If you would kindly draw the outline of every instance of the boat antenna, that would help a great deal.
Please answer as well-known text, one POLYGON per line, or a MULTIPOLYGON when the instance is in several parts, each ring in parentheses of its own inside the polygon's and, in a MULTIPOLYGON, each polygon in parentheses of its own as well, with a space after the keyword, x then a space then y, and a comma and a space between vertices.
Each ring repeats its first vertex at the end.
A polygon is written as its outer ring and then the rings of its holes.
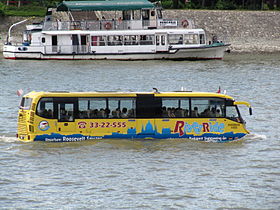
POLYGON ((159 93, 158 89, 157 88, 153 88, 154 92, 155 93, 159 93))

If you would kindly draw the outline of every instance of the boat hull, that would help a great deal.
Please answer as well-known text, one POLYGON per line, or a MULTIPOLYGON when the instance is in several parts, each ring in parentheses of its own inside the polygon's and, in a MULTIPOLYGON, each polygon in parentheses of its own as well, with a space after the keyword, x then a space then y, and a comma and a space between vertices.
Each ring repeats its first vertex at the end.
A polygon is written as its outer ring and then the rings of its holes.
POLYGON ((21 50, 24 48, 21 46, 17 46, 6 45, 4 48, 3 54, 6 59, 28 59, 51 60, 163 60, 161 59, 170 60, 202 60, 219 59, 223 59, 225 53, 229 45, 211 46, 198 47, 190 48, 172 48, 167 51, 144 52, 110 53, 99 53, 97 52, 81 54, 75 54, 71 53, 67 54, 47 54, 43 53, 43 48, 37 47, 24 47, 28 50, 21 50))

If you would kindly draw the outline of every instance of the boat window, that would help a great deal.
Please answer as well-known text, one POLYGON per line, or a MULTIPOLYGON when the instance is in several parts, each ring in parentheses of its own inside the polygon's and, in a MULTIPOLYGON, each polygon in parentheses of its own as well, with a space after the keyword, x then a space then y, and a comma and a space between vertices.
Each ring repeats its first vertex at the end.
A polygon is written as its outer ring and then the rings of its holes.
POLYGON ((133 19, 136 20, 141 20, 141 11, 139 10, 133 10, 133 19))
POLYGON ((110 98, 109 97, 108 102, 109 118, 135 118, 135 98, 110 98))
POLYGON ((42 37, 42 43, 45 43, 45 37, 42 37))
POLYGON ((162 98, 162 117, 165 118, 174 118, 189 117, 189 98, 162 98))
POLYGON ((131 20, 131 10, 126 10, 124 11, 123 12, 123 20, 131 20))
POLYGON ((181 34, 169 34, 168 37, 169 44, 177 45, 179 44, 183 44, 183 35, 181 34))
POLYGON ((142 20, 149 20, 149 10, 142 10, 142 20))
POLYGON ((216 98, 192 98, 191 101, 191 113, 190 111, 191 117, 214 118, 219 117, 223 117, 224 115, 224 111, 225 103, 224 99, 216 98))
POLYGON ((107 36, 107 42, 109 46, 117 46, 122 45, 122 36, 120 35, 115 35, 111 36, 107 36))
POLYGON ((105 46, 106 44, 106 36, 92 36, 91 39, 91 46, 105 46))
POLYGON ((198 44, 198 35, 196 34, 185 34, 184 37, 184 44, 188 45, 189 44, 198 44))
POLYGON ((153 35, 140 35, 140 45, 154 45, 155 43, 155 36, 153 35))
POLYGON ((161 37, 161 45, 165 45, 165 36, 163 34, 161 37))
POLYGON ((42 98, 39 102, 37 106, 36 114, 41 117, 51 119, 55 118, 54 117, 54 107, 53 98, 42 98))
POLYGON ((131 35, 127 36, 124 36, 124 45, 138 45, 138 36, 136 35, 131 35))
POLYGON ((91 39, 91 46, 98 46, 98 36, 92 36, 91 39))
POLYGON ((114 36, 107 36, 107 45, 109 46, 113 46, 114 44, 114 36))
POLYGON ((201 34, 199 35, 200 39, 200 44, 205 44, 205 38, 204 34, 201 34))
POLYGON ((159 41, 160 38, 157 34, 156 37, 156 45, 159 45, 160 39, 159 41))
POLYGON ((162 19, 162 11, 159 9, 155 10, 157 11, 157 15, 158 19, 162 19))

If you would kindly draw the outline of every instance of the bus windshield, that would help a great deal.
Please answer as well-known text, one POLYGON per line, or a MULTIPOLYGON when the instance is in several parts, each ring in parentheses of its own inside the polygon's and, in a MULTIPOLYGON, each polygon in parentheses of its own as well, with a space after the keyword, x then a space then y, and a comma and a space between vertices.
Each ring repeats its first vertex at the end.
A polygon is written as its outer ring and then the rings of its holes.
POLYGON ((226 118, 227 118, 234 121, 239 122, 243 122, 242 117, 241 119, 240 113, 237 106, 233 105, 234 106, 226 106, 226 118))
POLYGON ((24 97, 23 97, 20 104, 19 108, 22 109, 29 110, 31 106, 32 100, 32 98, 24 97))

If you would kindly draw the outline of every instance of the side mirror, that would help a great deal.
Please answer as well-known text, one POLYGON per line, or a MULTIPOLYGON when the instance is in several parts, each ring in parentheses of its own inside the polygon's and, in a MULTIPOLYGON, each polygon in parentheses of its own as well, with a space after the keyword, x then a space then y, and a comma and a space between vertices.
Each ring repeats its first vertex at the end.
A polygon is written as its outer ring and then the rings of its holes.
POLYGON ((252 108, 250 106, 249 110, 249 114, 252 115, 252 108))

